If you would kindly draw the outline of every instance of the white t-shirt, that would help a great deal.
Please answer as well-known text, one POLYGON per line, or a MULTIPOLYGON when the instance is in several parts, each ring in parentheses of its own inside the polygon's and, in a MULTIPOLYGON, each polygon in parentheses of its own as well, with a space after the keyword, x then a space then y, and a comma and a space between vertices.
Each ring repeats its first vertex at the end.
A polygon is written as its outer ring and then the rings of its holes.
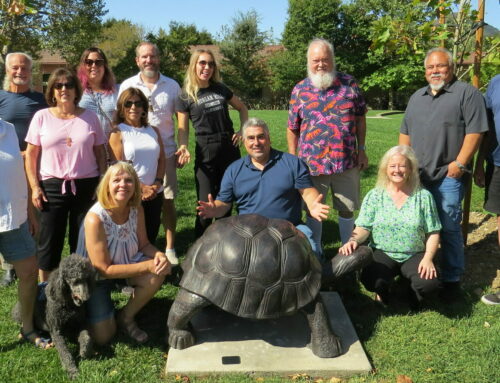
POLYGON ((17 229, 27 220, 27 204, 28 192, 23 160, 21 155, 17 136, 14 125, 5 121, 0 118, 0 174, 2 181, 2 185, 0 188, 0 232, 5 232, 17 229))
POLYGON ((148 115, 149 124, 158 128, 161 135, 165 153, 167 158, 173 156, 176 151, 175 133, 173 119, 173 115, 175 111, 175 102, 180 91, 178 83, 174 80, 161 74, 159 78, 151 91, 142 80, 140 73, 126 80, 120 85, 118 96, 126 89, 132 87, 140 89, 144 94, 150 104, 150 109, 148 115))

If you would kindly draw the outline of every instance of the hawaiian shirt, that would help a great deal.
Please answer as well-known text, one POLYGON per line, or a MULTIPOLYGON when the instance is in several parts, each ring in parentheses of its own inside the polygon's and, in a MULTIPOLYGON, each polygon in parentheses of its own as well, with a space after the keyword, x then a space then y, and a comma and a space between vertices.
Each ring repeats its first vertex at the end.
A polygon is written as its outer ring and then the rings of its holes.
POLYGON ((366 104, 356 81, 352 76, 337 71, 336 79, 330 88, 321 90, 313 86, 309 78, 305 79, 297 84, 293 89, 289 105, 288 130, 299 130, 298 156, 306 162, 312 176, 341 173, 356 166, 356 117, 364 115, 367 111, 366 104))

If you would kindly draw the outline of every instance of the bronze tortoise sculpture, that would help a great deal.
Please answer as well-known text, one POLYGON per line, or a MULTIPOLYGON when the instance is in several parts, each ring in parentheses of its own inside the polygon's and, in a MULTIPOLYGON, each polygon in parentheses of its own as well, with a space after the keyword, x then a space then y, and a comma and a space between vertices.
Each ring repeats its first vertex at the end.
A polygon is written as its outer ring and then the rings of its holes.
MULTIPOLYGON (((289 222, 281 219, 271 219, 255 214, 249 214, 230 217, 218 220, 208 228, 202 237, 197 240, 189 250, 186 258, 182 265, 184 274, 180 283, 181 287, 170 310, 167 324, 169 332, 168 343, 173 348, 182 349, 192 346, 195 342, 194 337, 189 328, 189 320, 202 308, 212 304, 232 314, 245 318, 262 319, 274 318, 293 314, 300 310, 306 315, 311 331, 311 339, 310 346, 314 354, 320 357, 335 357, 343 354, 339 337, 332 332, 319 292, 321 284, 322 268, 312 250, 307 238, 289 222)), ((353 262, 354 258, 344 257, 349 265, 336 261, 335 270, 329 270, 329 276, 347 272, 360 266, 360 261, 353 262)), ((362 263, 371 258, 371 250, 366 248, 362 263)))

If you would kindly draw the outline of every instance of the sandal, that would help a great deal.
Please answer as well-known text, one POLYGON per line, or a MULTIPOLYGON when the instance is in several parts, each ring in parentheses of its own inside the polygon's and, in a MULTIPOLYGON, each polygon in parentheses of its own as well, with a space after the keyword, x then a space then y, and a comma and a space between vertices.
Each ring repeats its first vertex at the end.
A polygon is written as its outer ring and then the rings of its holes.
POLYGON ((36 347, 45 350, 49 348, 54 347, 50 338, 44 338, 39 335, 36 331, 37 330, 33 330, 25 334, 21 328, 19 335, 18 336, 20 340, 33 344, 36 347))
POLYGON ((142 330, 138 327, 136 322, 132 320, 131 322, 127 323, 123 322, 122 320, 118 319, 117 321, 120 329, 123 333, 135 341, 140 344, 145 343, 149 338, 146 332, 142 330))

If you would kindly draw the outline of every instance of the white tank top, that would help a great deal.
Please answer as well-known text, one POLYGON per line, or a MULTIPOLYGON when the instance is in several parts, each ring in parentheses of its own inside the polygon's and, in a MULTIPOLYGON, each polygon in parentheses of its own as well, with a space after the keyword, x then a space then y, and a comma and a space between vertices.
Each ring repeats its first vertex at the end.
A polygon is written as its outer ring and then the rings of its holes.
MULTIPOLYGON (((133 162, 133 166, 141 182, 146 185, 152 185, 156 177, 159 157, 160 153, 160 148, 157 135, 154 129, 150 126, 138 128, 133 127, 122 122, 119 126, 125 159, 133 162)), ((159 192, 163 190, 163 184, 158 191, 159 192)))

